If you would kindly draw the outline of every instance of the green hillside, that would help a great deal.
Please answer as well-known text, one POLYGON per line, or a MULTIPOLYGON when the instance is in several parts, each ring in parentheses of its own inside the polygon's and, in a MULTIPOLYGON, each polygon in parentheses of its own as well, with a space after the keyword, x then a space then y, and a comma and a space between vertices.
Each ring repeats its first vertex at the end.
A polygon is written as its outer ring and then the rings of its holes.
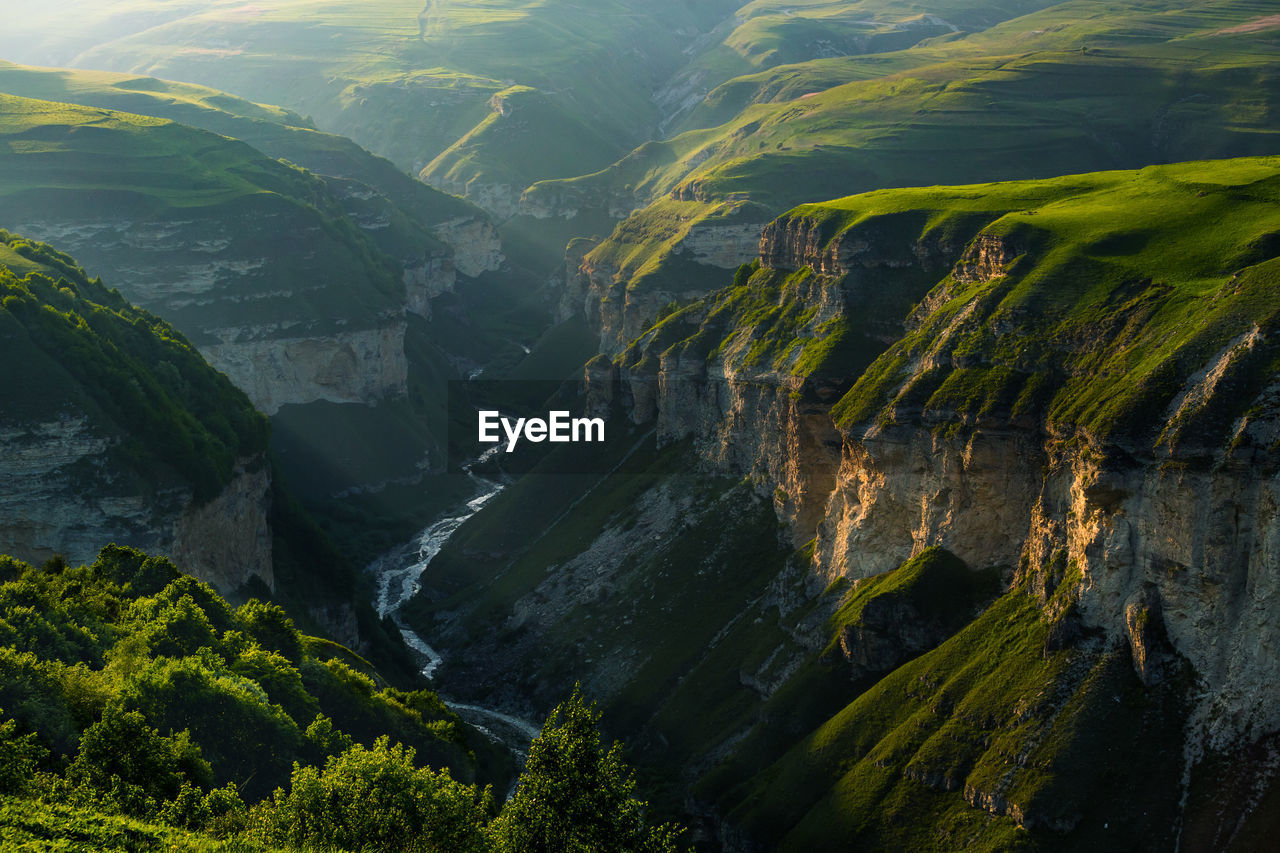
POLYGON ((35 68, 0 61, 0 92, 26 97, 162 118, 243 141, 273 158, 288 160, 318 174, 356 181, 376 191, 401 210, 392 220, 390 229, 369 229, 383 250, 396 255, 408 253, 411 237, 395 233, 410 224, 416 232, 417 252, 439 247, 425 229, 458 217, 483 219, 483 212, 459 198, 436 191, 343 137, 315 130, 310 121, 290 111, 245 100, 208 87, 127 74, 87 70, 35 68))
POLYGON ((225 377, 213 371, 190 343, 168 323, 127 303, 119 293, 92 279, 68 256, 46 245, 0 231, 0 284, 4 292, 0 316, 5 332, 0 338, 6 364, 0 396, 5 401, 3 420, 8 430, 83 412, 115 443, 110 453, 117 471, 84 471, 86 488, 141 488, 145 494, 184 485, 205 501, 213 497, 230 481, 236 462, 265 452, 268 432, 266 421, 225 377))
POLYGON ((179 571, 168 559, 109 544, 92 564, 71 568, 58 559, 37 568, 0 555, 0 804, 0 840, 13 849, 118 850, 367 850, 371 846, 417 853, 445 850, 473 853, 514 853, 530 849, 601 849, 600 844, 674 853, 677 828, 650 823, 617 747, 605 747, 597 728, 600 714, 575 691, 553 712, 531 745, 518 783, 498 810, 490 782, 505 792, 512 776, 511 760, 429 691, 391 688, 361 656, 331 641, 302 635, 281 607, 252 599, 234 609, 210 587, 179 571))
POLYGON ((1148 4, 1073 0, 1005 21, 980 32, 950 36, 896 52, 814 60, 735 79, 714 90, 683 123, 685 133, 646 145, 601 173, 532 187, 528 198, 588 205, 599 197, 642 207, 587 258, 587 263, 619 277, 619 286, 681 294, 698 290, 712 273, 681 255, 681 240, 700 226, 713 226, 749 210, 759 224, 799 203, 878 188, 1040 177, 1195 159, 1276 153, 1276 29, 1265 24, 1266 5, 1250 0, 1199 3, 1173 10, 1152 10, 1148 4))
POLYGON ((915 207, 937 229, 961 217, 990 220, 971 239, 1003 246, 1004 268, 987 281, 946 280, 928 296, 932 311, 865 373, 832 412, 845 429, 876 419, 960 420, 971 426, 992 418, 1034 417, 1055 433, 1083 432, 1104 443, 1162 444, 1172 451, 1217 448, 1230 441, 1229 428, 1248 412, 1280 364, 1267 339, 1280 314, 1275 295, 1280 214, 1280 158, 1261 158, 1181 164, 1028 183, 877 194, 794 211, 794 215, 823 217, 836 235, 870 218, 915 207), (1177 403, 1195 373, 1221 358, 1233 399, 1214 398, 1212 407, 1177 403), (909 368, 927 348, 943 359, 941 367, 926 373, 909 368), (956 329, 956 317, 964 304, 976 307, 956 329), (950 330, 942 350, 934 349, 945 328, 950 330))
POLYGON ((227 325, 265 326, 289 321, 313 332, 331 329, 339 319, 370 324, 404 303, 400 274, 345 217, 340 205, 318 178, 269 159, 245 144, 163 119, 66 104, 0 95, 0 215, 10 224, 56 237, 93 269, 130 288, 125 294, 145 307, 159 311, 200 346, 215 341, 214 330, 227 325), (169 231, 165 240, 116 242, 101 239, 102 233, 139 226, 169 231), (278 240, 279 235, 311 232, 317 237, 309 246, 278 240), (215 289, 213 307, 190 299, 191 293, 215 289), (182 282, 195 270, 206 270, 213 282, 182 282), (139 264, 138 250, 151 252, 152 263, 139 264), (238 300, 251 300, 251 313, 238 300), (235 264, 248 264, 241 274, 235 264))
MULTIPOLYGON (((657 118, 647 85, 682 64, 681 48, 736 4, 720 0, 711 4, 557 1, 550 3, 499 2, 458 4, 400 0, 376 4, 303 0, 258 7, 228 1, 162 10, 140 0, 124 4, 92 0, 81 5, 79 19, 54 35, 40 24, 45 12, 34 5, 0 52, 41 63, 103 68, 199 82, 260 101, 282 104, 315 118, 322 127, 349 136, 411 171, 419 170, 487 117, 489 97, 514 83, 534 87, 560 103, 550 107, 597 131, 614 150, 586 167, 599 169, 640 141, 657 118), (28 42, 19 41, 22 30, 37 31, 28 42)), ((522 176, 525 185, 545 176, 535 170, 522 176)))

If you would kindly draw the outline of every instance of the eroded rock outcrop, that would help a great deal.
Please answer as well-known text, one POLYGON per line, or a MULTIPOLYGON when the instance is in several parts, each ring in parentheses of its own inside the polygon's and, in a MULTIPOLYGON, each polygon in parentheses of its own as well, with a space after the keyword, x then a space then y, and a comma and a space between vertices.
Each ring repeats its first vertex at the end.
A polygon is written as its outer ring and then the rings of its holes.
POLYGON ((456 218, 436 225, 432 231, 438 238, 452 248, 454 266, 463 275, 474 277, 499 269, 504 259, 500 238, 492 222, 486 218, 456 218))
POLYGON ((324 335, 292 337, 287 329, 220 329, 226 340, 202 348, 209 362, 226 374, 265 413, 274 414, 284 405, 319 401, 367 403, 405 393, 408 368, 404 349, 405 319, 392 317, 383 325, 374 329, 336 332, 324 335))
MULTIPOLYGON (((918 288, 912 311, 862 313, 856 323, 895 348, 880 359, 885 378, 865 377, 852 396, 875 381, 880 402, 843 404, 862 413, 837 427, 829 402, 813 392, 824 383, 844 391, 836 376, 796 374, 747 352, 773 354, 764 324, 744 330, 724 299, 712 296, 683 316, 689 338, 651 329, 619 361, 617 377, 634 419, 654 421, 666 441, 692 436, 700 457, 715 470, 754 475, 798 544, 814 539, 814 590, 839 578, 860 579, 887 572, 930 546, 944 546, 972 566, 1008 566, 1046 598, 1064 584, 1074 602, 1066 644, 1085 627, 1129 648, 1142 683, 1155 686, 1188 662, 1204 688, 1194 715, 1196 732, 1188 750, 1225 749, 1280 729, 1280 637, 1272 616, 1280 605, 1280 481, 1271 455, 1280 432, 1280 392, 1257 376, 1274 334, 1254 324, 1182 367, 1177 387, 1159 386, 1161 405, 1105 428, 1078 423, 1096 412, 1085 407, 1072 425, 1048 406, 1044 382, 1089 382, 1089 374, 1070 372, 1111 347, 1142 347, 1140 317, 1169 292, 1154 283, 1149 299, 1117 305, 1103 334, 1083 326, 1054 341, 1053 374, 993 365, 991 352, 1026 352, 1042 319, 1029 312, 1000 309, 984 288, 1000 288, 1029 248, 1020 231, 983 231, 901 240, 909 213, 880 216, 841 231, 825 220, 800 214, 782 218, 764 229, 754 287, 764 287, 762 275, 812 271, 812 282, 781 293, 802 314, 834 319, 856 315, 860 294, 891 286, 918 288), (705 319, 728 312, 735 322, 716 328, 705 319), (713 341, 693 348, 696 332, 713 341)), ((1237 276, 1217 299, 1242 292, 1237 276)), ((810 326, 788 333, 804 346, 810 326)))
POLYGON ((38 563, 59 553, 72 563, 92 562, 102 545, 112 542, 170 556, 176 564, 229 594, 255 576, 270 586, 274 583, 269 523, 270 497, 269 468, 263 458, 243 459, 232 479, 213 500, 199 504, 189 489, 176 482, 164 489, 145 489, 123 472, 114 451, 118 441, 96 426, 87 416, 71 416, 0 429, 0 519, 0 552, 38 563))

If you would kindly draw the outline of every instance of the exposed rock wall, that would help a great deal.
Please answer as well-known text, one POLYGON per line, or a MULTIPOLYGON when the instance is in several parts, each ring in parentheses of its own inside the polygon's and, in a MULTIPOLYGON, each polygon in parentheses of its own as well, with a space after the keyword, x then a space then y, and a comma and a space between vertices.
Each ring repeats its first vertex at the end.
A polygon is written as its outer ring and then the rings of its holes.
MULTIPOLYGON (((1183 445, 1169 449, 1193 415, 1236 389, 1222 377, 1261 339, 1257 329, 1234 340, 1187 383, 1167 413, 1153 413, 1158 443, 1144 448, 1098 442, 1086 433, 1054 434, 1045 423, 1002 415, 954 428, 911 411, 837 435, 825 404, 804 393, 804 383, 772 372, 728 366, 720 350, 709 360, 675 346, 657 356, 657 372, 617 373, 635 419, 654 420, 667 441, 690 436, 705 462, 719 471, 756 476, 798 544, 815 537, 813 590, 839 577, 858 579, 888 571, 931 545, 945 546, 973 566, 1004 565, 1047 595, 1060 583, 1069 583, 1084 621, 1132 650, 1138 675, 1149 685, 1162 679, 1176 653, 1191 663, 1203 689, 1194 718, 1204 738, 1190 748, 1224 748, 1280 729, 1280 512, 1280 482, 1269 450, 1280 436, 1280 382, 1265 391, 1219 446, 1183 445)), ((760 246, 761 264, 784 271, 809 266, 849 295, 868 264, 890 269, 951 269, 951 281, 961 283, 995 280, 1021 250, 1004 239, 984 237, 965 247, 939 243, 895 244, 864 228, 830 239, 815 223, 792 217, 766 227, 760 246)), ((950 359, 940 342, 904 368, 913 381, 950 359)), ((839 313, 841 306, 822 303, 833 291, 819 286, 799 294, 805 308, 839 313)), ((923 300, 905 324, 912 327, 946 298, 945 287, 923 300)))
POLYGON ((272 534, 269 523, 271 496, 270 469, 264 459, 242 460, 233 479, 215 499, 203 505, 188 505, 173 525, 171 542, 168 546, 173 562, 222 591, 233 591, 255 576, 273 588, 272 534))
POLYGON ((234 478, 214 500, 196 506, 189 490, 179 486, 144 492, 111 455, 116 440, 97 429, 88 417, 67 415, 57 420, 0 428, 0 551, 37 563, 59 553, 73 563, 91 562, 103 545, 113 542, 171 556, 178 565, 228 593, 255 576, 272 585, 273 573, 269 525, 270 491, 269 468, 262 459, 242 460, 234 478))
POLYGON ((181 509, 182 497, 172 493, 158 496, 163 505, 151 504, 138 495, 119 489, 100 491, 93 488, 102 478, 98 472, 109 467, 108 454, 114 440, 94 428, 86 416, 68 414, 57 419, 21 425, 8 424, 0 433, 0 551, 39 562, 61 552, 71 561, 91 560, 101 546, 113 540, 124 543, 137 542, 151 533, 154 513, 170 516, 181 509))
POLYGON ((456 267, 450 257, 430 257, 422 259, 420 264, 406 263, 403 275, 406 292, 406 311, 430 319, 431 315, 431 301, 443 293, 452 292, 456 283, 456 267))
MULTIPOLYGON (((334 241, 312 215, 271 199, 255 202, 243 214, 183 220, 126 216, 89 217, 70 211, 44 209, 19 223, 22 233, 63 246, 128 298, 174 324, 263 411, 273 415, 281 405, 325 401, 369 403, 405 393, 407 369, 404 348, 405 311, 429 316, 431 300, 454 287, 458 273, 473 277, 498 268, 503 259, 499 237, 491 222, 484 217, 457 218, 440 224, 411 241, 401 233, 386 250, 398 252, 403 292, 396 293, 392 282, 376 280, 387 272, 334 241)), ((391 228, 395 212, 389 202, 360 183, 332 180, 352 220, 376 239, 391 228)))
MULTIPOLYGON (((673 302, 688 303, 706 295, 706 287, 702 285, 680 290, 647 286, 641 288, 628 286, 627 278, 608 265, 600 263, 588 256, 582 263, 570 289, 588 293, 589 308, 586 317, 600 332, 600 351, 612 355, 620 353, 641 335, 657 318, 662 309, 673 302)), ((723 275, 718 269, 710 271, 709 275, 723 275)))
POLYGON ((676 247, 673 253, 684 256, 697 263, 716 268, 731 270, 754 259, 759 249, 761 234, 764 224, 759 222, 748 222, 726 225, 703 225, 692 228, 676 247))
POLYGON ((499 269, 504 260, 500 238, 492 222, 487 219, 462 218, 447 221, 434 227, 433 231, 437 238, 450 246, 453 251, 453 263, 456 269, 465 276, 476 277, 484 273, 499 269))
POLYGON ((838 577, 857 579, 888 571, 931 545, 943 545, 972 566, 1018 566, 1031 518, 1040 497, 1044 453, 1034 438, 1015 431, 979 431, 966 438, 950 438, 922 429, 894 429, 843 442, 839 471, 816 534, 814 570, 827 583, 838 577))
POLYGON ((255 406, 271 416, 286 404, 301 404, 319 400, 368 403, 405 393, 408 368, 404 350, 405 320, 391 317, 379 328, 312 336, 290 337, 287 330, 242 329, 220 331, 227 337, 223 342, 202 347, 202 354, 249 396, 255 406))
MULTIPOLYGON (((70 218, 23 222, 24 233, 62 245, 131 301, 163 317, 185 333, 208 360, 247 393, 257 407, 270 414, 284 404, 328 400, 368 402, 405 391, 403 343, 405 296, 381 292, 368 281, 343 281, 314 250, 303 250, 303 244, 323 242, 323 237, 304 214, 273 208, 248 212, 238 220, 206 218, 187 222, 123 218, 88 221, 70 218)), ((351 263, 351 258, 331 254, 328 263, 351 263)))

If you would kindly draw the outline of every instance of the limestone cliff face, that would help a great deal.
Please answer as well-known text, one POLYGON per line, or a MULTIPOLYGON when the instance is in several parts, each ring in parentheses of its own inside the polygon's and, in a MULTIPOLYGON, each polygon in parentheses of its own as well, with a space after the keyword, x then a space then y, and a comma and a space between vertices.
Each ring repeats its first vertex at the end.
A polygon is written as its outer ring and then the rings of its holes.
MULTIPOLYGON (((1139 676, 1150 684, 1162 678, 1162 664, 1173 651, 1189 660, 1206 689, 1195 715, 1204 737, 1195 747, 1222 749, 1280 728, 1280 665, 1275 654, 1280 637, 1273 615, 1280 604, 1280 567, 1275 560, 1280 539, 1280 479, 1238 459, 1209 470, 1190 468, 1184 460, 1149 458, 1137 461, 1105 453, 1083 440, 1069 441, 1016 428, 980 429, 967 438, 946 438, 924 428, 895 428, 847 436, 834 489, 817 531, 814 567, 824 580, 865 577, 883 572, 930 545, 945 545, 972 565, 1022 566, 1022 574, 1036 573, 1054 562, 1079 568, 1074 589, 1084 620, 1131 647, 1139 676)), ((1052 590, 1054 576, 1032 579, 1052 590)))
POLYGON ((254 575, 273 588, 272 536, 269 521, 271 494, 270 468, 263 459, 241 460, 233 479, 215 499, 203 505, 187 505, 172 527, 172 540, 168 547, 172 558, 177 565, 224 591, 235 590, 254 575))
POLYGON ((406 311, 429 319, 431 315, 431 301, 442 294, 453 291, 456 283, 456 267, 451 257, 432 257, 423 258, 420 264, 406 263, 403 275, 406 293, 406 311))
POLYGON ((827 583, 838 577, 857 579, 889 571, 926 547, 940 544, 973 566, 1016 566, 1023 548, 1030 518, 1039 499, 1044 453, 1033 438, 1011 431, 979 432, 965 439, 948 439, 924 430, 890 430, 843 441, 839 469, 820 524, 816 527, 815 570, 827 583))
POLYGON ((284 405, 319 401, 367 403, 404 393, 408 369, 404 348, 405 322, 402 314, 375 328, 293 337, 287 328, 220 329, 221 342, 202 347, 202 354, 249 396, 257 408, 271 416, 284 405))
MULTIPOLYGON (((634 421, 655 421, 661 441, 677 441, 690 436, 707 464, 726 474, 756 476, 762 492, 773 496, 778 516, 789 523, 796 545, 810 540, 824 512, 841 462, 841 438, 828 412, 848 384, 844 377, 805 373, 796 366, 804 348, 793 348, 770 361, 755 352, 768 329, 750 328, 745 316, 763 309, 756 305, 736 310, 713 295, 679 316, 689 330, 723 342, 709 358, 703 349, 669 341, 661 326, 643 333, 620 359, 619 379, 634 421)), ((883 275, 903 271, 903 282, 894 304, 910 305, 925 288, 920 284, 938 278, 962 247, 901 240, 874 239, 881 233, 875 228, 852 232, 821 251, 817 223, 805 218, 780 220, 765 227, 756 243, 763 273, 779 278, 808 267, 815 273, 783 285, 775 298, 780 311, 795 303, 806 321, 773 347, 789 348, 794 341, 821 347, 833 330, 857 316, 864 344, 873 351, 901 333, 901 321, 880 321, 865 315, 865 301, 878 293, 883 275)), ((624 329, 639 320, 640 311, 620 319, 624 329)), ((754 226, 732 226, 741 238, 754 226)), ((601 307, 606 329, 612 307, 601 307)))
POLYGON ((433 173, 429 167, 419 171, 419 179, 444 192, 464 197, 500 221, 506 221, 521 212, 521 199, 525 188, 514 184, 497 182, 485 183, 477 179, 462 181, 450 179, 433 173))
POLYGON ((744 263, 750 262, 756 255, 759 248, 763 223, 754 222, 720 225, 702 225, 693 227, 676 247, 674 254, 685 256, 697 263, 716 268, 732 270, 744 263))
POLYGON ((812 528, 833 485, 839 440, 822 401, 804 398, 804 381, 778 374, 767 375, 715 365, 708 368, 703 360, 671 354, 663 357, 656 377, 649 379, 624 371, 621 378, 636 422, 655 421, 660 441, 671 442, 691 437, 702 459, 715 471, 757 477, 762 493, 772 497, 779 517, 791 523, 796 545, 803 544, 802 532, 812 528))
POLYGON ((443 222, 432 229, 436 237, 451 247, 453 252, 453 263, 458 272, 470 277, 476 277, 484 273, 499 269, 504 260, 500 238, 493 223, 489 219, 459 218, 443 222))
POLYGON ((578 180, 573 182, 557 181, 548 181, 535 184, 524 191, 519 200, 517 213, 539 219, 559 218, 574 219, 584 210, 601 211, 614 220, 623 220, 643 205, 644 201, 633 192, 620 191, 606 182, 595 183, 578 180))
MULTIPOLYGON (((1043 419, 993 412, 979 419, 923 408, 902 390, 975 359, 954 349, 953 338, 975 321, 978 305, 962 305, 928 347, 901 366, 898 399, 886 418, 836 430, 821 382, 750 365, 738 355, 760 341, 729 338, 709 355, 662 335, 661 326, 647 332, 611 374, 637 421, 654 421, 665 441, 690 437, 707 466, 736 475, 753 475, 798 544, 815 539, 812 590, 841 577, 857 580, 890 570, 931 545, 945 546, 972 566, 1005 565, 1045 594, 1067 583, 1085 623, 1131 649, 1139 677, 1149 684, 1160 681, 1178 655, 1190 662, 1202 686, 1189 751, 1226 748, 1280 729, 1280 556, 1280 481, 1272 453, 1280 434, 1280 381, 1269 385, 1220 440, 1196 441, 1188 424, 1239 391, 1232 372, 1267 340, 1257 328, 1238 336, 1189 378, 1166 411, 1151 413, 1149 434, 1161 437, 1154 443, 1098 439, 1085 430, 1058 431, 1043 419)), ((861 284, 874 273, 927 274, 944 282, 897 319, 898 335, 917 327, 966 283, 996 281, 1022 250, 1015 241, 986 235, 963 246, 943 241, 894 242, 891 229, 855 229, 832 240, 816 223, 797 216, 766 226, 759 248, 762 268, 783 271, 811 268, 816 284, 788 294, 818 316, 839 317, 853 310, 861 284)), ((686 318, 692 329, 710 330, 704 318, 720 310, 713 300, 686 318)), ((889 324, 867 314, 859 320, 889 335, 889 324)), ((589 380, 600 389, 606 378, 597 364, 589 380)), ((1012 328, 1016 318, 992 326, 997 337, 1012 328)))
MULTIPOLYGON (((328 252, 324 238, 306 214, 265 203, 237 220, 204 218, 186 220, 35 218, 21 224, 27 234, 64 246, 131 301, 164 317, 187 335, 214 367, 228 374, 261 410, 272 414, 283 404, 327 400, 370 402, 404 391, 405 360, 403 350, 405 296, 357 279, 369 273, 349 266, 350 258, 328 252)), ((431 283, 424 275, 423 298, 431 283)))
POLYGON ((583 273, 582 267, 588 253, 599 245, 600 240, 593 238, 578 238, 571 242, 566 249, 564 266, 562 271, 558 277, 562 283, 561 295, 556 308, 556 321, 561 322, 580 314, 594 327, 599 328, 600 303, 592 288, 589 276, 583 273))
POLYGON ((458 275, 473 277, 498 268, 503 261, 499 237, 492 223, 483 215, 459 216, 428 226, 412 219, 389 199, 359 181, 327 177, 322 185, 328 205, 323 214, 272 193, 258 193, 217 214, 204 210, 181 219, 171 213, 133 216, 127 207, 89 213, 62 205, 55 196, 38 195, 14 214, 22 232, 65 248, 129 300, 173 323, 264 412, 273 413, 282 405, 326 401, 371 403, 405 393, 406 359, 403 344, 406 312, 429 316, 431 300, 455 287, 458 275))
MULTIPOLYGON (((599 331, 602 352, 613 354, 621 353, 655 320, 662 309, 673 301, 684 305, 706 295, 708 281, 721 282, 722 271, 735 269, 755 257, 760 247, 762 224, 757 222, 740 222, 731 224, 701 224, 690 227, 674 242, 667 253, 669 262, 691 267, 698 272, 664 277, 664 281, 686 283, 685 287, 658 286, 648 282, 634 283, 629 276, 608 262, 592 256, 582 255, 570 277, 570 291, 588 294, 585 316, 599 331)), ((575 261, 574 252, 569 252, 566 258, 567 264, 575 261)))
POLYGON ((0 551, 36 563, 60 553, 73 563, 91 562, 102 545, 113 542, 171 556, 178 565, 227 593, 256 576, 271 586, 273 574, 268 518, 270 495, 269 468, 262 459, 243 460, 232 480, 214 500, 197 506, 189 490, 176 481, 167 488, 145 489, 124 472, 112 452, 117 440, 101 431, 88 416, 67 414, 59 419, 0 428, 0 551))

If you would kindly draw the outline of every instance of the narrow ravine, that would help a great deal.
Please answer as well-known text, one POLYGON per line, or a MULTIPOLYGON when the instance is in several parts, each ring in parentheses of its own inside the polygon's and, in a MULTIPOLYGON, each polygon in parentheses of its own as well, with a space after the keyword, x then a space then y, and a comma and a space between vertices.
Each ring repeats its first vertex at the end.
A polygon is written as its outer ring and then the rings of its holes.
MULTIPOLYGON (((473 496, 456 508, 449 510, 423 530, 414 541, 379 557, 368 568, 376 576, 377 590, 375 605, 380 617, 390 616, 398 625, 407 645, 421 656, 423 664, 421 673, 432 680, 443 659, 440 653, 424 639, 405 625, 399 614, 400 609, 420 589, 420 578, 456 530, 506 487, 503 482, 482 477, 474 473, 469 465, 463 467, 474 486, 473 496)), ((540 727, 529 721, 498 710, 454 701, 441 692, 441 699, 464 720, 495 741, 503 744, 521 759, 527 755, 529 743, 539 734, 540 727)), ((484 455, 476 463, 485 461, 484 455)))

